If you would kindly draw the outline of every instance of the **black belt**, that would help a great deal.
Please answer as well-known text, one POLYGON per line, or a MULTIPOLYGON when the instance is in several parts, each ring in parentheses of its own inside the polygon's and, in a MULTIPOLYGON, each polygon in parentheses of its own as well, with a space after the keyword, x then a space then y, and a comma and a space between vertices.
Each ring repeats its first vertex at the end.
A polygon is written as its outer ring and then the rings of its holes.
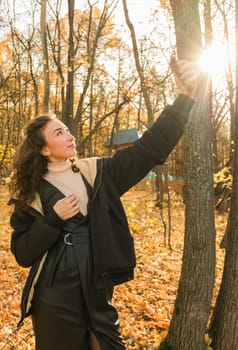
POLYGON ((89 233, 87 228, 81 231, 75 232, 67 232, 67 230, 64 231, 63 240, 66 245, 71 246, 78 243, 82 243, 89 242, 89 233))

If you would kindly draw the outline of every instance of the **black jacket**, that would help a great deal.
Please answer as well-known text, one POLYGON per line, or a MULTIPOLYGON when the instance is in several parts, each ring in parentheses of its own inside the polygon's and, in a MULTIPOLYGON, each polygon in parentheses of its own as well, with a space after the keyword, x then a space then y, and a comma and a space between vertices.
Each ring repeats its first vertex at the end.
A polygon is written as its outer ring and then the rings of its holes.
MULTIPOLYGON (((111 286, 133 279, 133 271, 136 263, 135 258, 133 239, 130 233, 126 216, 119 197, 145 176, 155 165, 164 163, 166 159, 182 135, 193 101, 187 96, 180 94, 172 106, 166 107, 155 123, 133 146, 116 152, 114 156, 109 158, 91 158, 79 160, 78 165, 83 176, 89 184, 91 189, 89 198, 88 215, 90 228, 94 266, 94 274, 96 285, 100 288, 111 286)), ((41 196, 37 194, 34 202, 28 212, 21 214, 13 212, 10 223, 13 229, 11 244, 11 249, 18 263, 22 266, 31 268, 22 296, 22 316, 21 321, 30 314, 31 302, 34 292, 34 287, 37 281, 48 251, 56 242, 62 234, 61 229, 64 223, 52 209, 45 216, 42 207, 41 196)), ((45 190, 46 183, 42 181, 39 191, 42 195, 50 193, 45 190)))

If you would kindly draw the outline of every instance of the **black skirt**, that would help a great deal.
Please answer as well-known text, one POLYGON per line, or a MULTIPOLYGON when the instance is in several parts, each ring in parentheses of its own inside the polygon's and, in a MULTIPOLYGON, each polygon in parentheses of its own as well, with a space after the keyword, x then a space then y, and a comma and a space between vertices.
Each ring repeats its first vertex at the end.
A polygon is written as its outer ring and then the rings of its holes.
POLYGON ((62 239, 49 252, 38 282, 35 288, 35 292, 33 301, 32 318, 35 335, 36 350, 90 350, 89 337, 89 332, 93 331, 99 343, 102 350, 120 350, 125 349, 119 330, 118 313, 111 303, 113 289, 102 289, 98 290, 94 282, 93 275, 93 265, 91 256, 90 237, 88 225, 78 223, 81 219, 78 214, 74 219, 68 220, 62 234, 62 239))

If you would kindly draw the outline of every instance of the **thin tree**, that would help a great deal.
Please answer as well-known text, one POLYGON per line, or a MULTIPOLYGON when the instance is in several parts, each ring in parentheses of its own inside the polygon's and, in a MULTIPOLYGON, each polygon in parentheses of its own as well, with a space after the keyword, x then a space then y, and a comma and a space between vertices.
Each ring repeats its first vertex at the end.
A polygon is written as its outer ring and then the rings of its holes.
POLYGON ((65 102, 63 105, 63 110, 62 112, 64 120, 71 130, 75 130, 76 126, 75 125, 73 116, 74 110, 74 74, 75 76, 74 67, 75 53, 74 44, 75 40, 74 39, 74 22, 75 0, 68 0, 68 23, 69 27, 68 42, 68 53, 67 64, 68 68, 67 73, 66 96, 65 102))
POLYGON ((226 232, 226 253, 222 281, 216 303, 209 332, 212 339, 212 346, 213 350, 222 350, 227 349, 238 350, 238 334, 237 330, 238 324, 238 255, 238 33, 238 3, 236 0, 236 93, 234 129, 234 141, 235 148, 233 172, 233 181, 232 186, 231 205, 226 232))
POLYGON ((50 92, 49 65, 48 51, 47 36, 47 29, 46 16, 47 4, 47 0, 41 0, 41 10, 40 25, 42 49, 43 59, 43 71, 44 89, 42 107, 42 112, 48 112, 49 110, 49 98, 50 92))
MULTIPOLYGON (((153 124, 154 120, 154 115, 149 92, 148 94, 149 89, 148 86, 142 65, 140 61, 140 56, 134 26, 130 19, 129 13, 127 5, 127 0, 122 0, 124 13, 127 26, 129 27, 132 43, 133 51, 136 68, 140 79, 140 83, 142 95, 145 103, 147 115, 148 125, 149 127, 153 124)), ((165 244, 166 244, 167 226, 164 218, 163 209, 164 192, 163 190, 164 184, 162 178, 162 174, 167 181, 168 179, 168 174, 166 170, 165 172, 166 167, 158 165, 153 169, 156 174, 156 178, 157 204, 159 206, 160 210, 161 219, 163 223, 164 229, 165 244)), ((170 240, 171 232, 171 214, 170 199, 169 190, 167 187, 168 199, 168 204, 167 208, 168 212, 168 245, 171 250, 170 240)), ((168 184, 168 181, 165 182, 168 184)))
MULTIPOLYGON (((190 120, 184 136, 184 175, 185 189, 184 193, 185 205, 185 228, 184 247, 182 263, 182 268, 174 310, 169 330, 167 336, 160 346, 159 350, 206 350, 205 337, 204 337, 210 312, 210 307, 213 291, 215 271, 215 235, 214 212, 213 173, 211 143, 211 124, 209 116, 209 106, 205 80, 201 79, 201 84, 194 108, 190 116, 190 120)), ((182 59, 196 60, 201 48, 201 33, 198 4, 198 0, 170 0, 174 19, 177 48, 178 57, 182 59)))
POLYGON ((136 36, 135 32, 134 27, 130 19, 126 0, 122 0, 123 4, 124 13, 127 25, 130 31, 130 33, 132 41, 133 51, 134 55, 135 63, 140 80, 141 88, 146 107, 148 119, 148 126, 152 125, 153 121, 153 113, 151 104, 149 96, 147 91, 148 91, 147 85, 145 79, 144 73, 140 63, 139 56, 139 52, 137 44, 136 36))
MULTIPOLYGON (((234 80, 232 76, 232 63, 231 54, 229 46, 230 40, 229 24, 231 13, 233 10, 233 3, 230 4, 231 9, 226 14, 225 8, 226 0, 221 1, 223 2, 215 0, 216 10, 221 16, 223 21, 223 26, 225 45, 227 56, 226 80, 227 86, 228 100, 230 120, 230 141, 229 157, 230 155, 229 164, 231 166, 233 166, 233 162, 234 152, 233 142, 235 137, 235 105, 234 107, 235 93, 234 80)), ((223 96, 226 94, 223 92, 223 96)))

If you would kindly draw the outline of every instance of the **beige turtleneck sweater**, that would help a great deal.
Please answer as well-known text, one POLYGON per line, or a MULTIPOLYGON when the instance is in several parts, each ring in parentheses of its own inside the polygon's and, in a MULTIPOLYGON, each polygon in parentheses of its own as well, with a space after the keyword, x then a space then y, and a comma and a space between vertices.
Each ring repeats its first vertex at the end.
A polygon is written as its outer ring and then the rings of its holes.
POLYGON ((87 210, 88 198, 87 191, 80 172, 76 173, 72 171, 71 164, 72 163, 68 160, 62 162, 56 163, 48 163, 48 171, 44 177, 46 180, 56 187, 66 196, 71 194, 75 194, 79 198, 80 211, 83 215, 87 215, 87 210))

